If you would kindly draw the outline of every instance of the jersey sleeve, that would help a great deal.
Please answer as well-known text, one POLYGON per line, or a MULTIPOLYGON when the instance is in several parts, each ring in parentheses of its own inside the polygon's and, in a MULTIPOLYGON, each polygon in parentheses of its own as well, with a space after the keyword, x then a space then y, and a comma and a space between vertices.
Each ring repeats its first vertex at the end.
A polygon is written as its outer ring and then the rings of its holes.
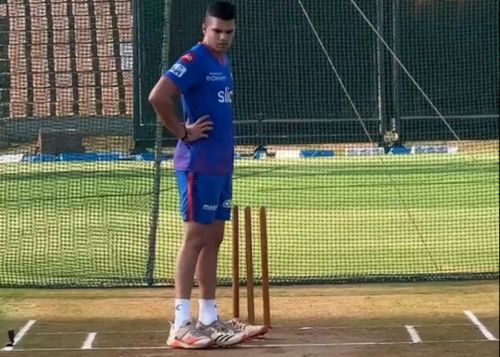
POLYGON ((183 93, 187 91, 201 81, 203 74, 202 61, 198 58, 196 54, 192 52, 188 52, 178 59, 178 60, 169 70, 164 73, 164 76, 168 77, 175 83, 179 90, 183 93))

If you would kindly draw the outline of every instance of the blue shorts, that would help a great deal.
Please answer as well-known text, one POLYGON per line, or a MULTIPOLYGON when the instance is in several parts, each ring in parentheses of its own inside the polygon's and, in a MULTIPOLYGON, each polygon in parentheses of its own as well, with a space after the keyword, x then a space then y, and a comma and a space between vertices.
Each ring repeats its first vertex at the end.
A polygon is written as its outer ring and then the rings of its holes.
POLYGON ((177 182, 178 186, 180 201, 180 209, 182 217, 184 221, 193 221, 204 224, 210 224, 217 220, 221 220, 226 221, 230 219, 231 202, 232 194, 232 176, 216 176, 186 171, 176 171, 177 182))

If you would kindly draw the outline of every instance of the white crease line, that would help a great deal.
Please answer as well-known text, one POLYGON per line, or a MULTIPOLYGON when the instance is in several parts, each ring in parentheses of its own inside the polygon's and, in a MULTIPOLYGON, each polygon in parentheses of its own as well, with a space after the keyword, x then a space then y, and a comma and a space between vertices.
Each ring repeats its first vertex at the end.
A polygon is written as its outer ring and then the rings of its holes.
POLYGON ((11 351, 13 350, 15 345, 21 340, 28 331, 36 322, 36 320, 29 320, 19 331, 15 336, 14 338, 13 345, 11 346, 7 346, 1 349, 0 351, 11 351))
MULTIPOLYGON (((103 331, 97 332, 102 335, 104 334, 108 335, 115 334, 134 334, 132 335, 141 334, 153 334, 160 333, 164 334, 165 333, 169 334, 169 330, 155 330, 133 331, 127 331, 123 330, 125 331, 103 331)), ((53 332, 40 332, 34 333, 32 334, 41 335, 85 335, 89 334, 89 331, 79 331, 67 332, 59 331, 55 331, 53 332)))
MULTIPOLYGON (((413 342, 403 341, 397 342, 345 342, 333 343, 289 344, 257 344, 251 345, 243 344, 234 348, 234 350, 246 348, 281 348, 286 347, 293 348, 316 347, 354 346, 386 345, 410 345, 414 344, 413 342)), ((136 347, 98 347, 91 349, 94 351, 103 351, 118 350, 122 351, 133 350, 170 350, 174 348, 166 346, 138 346, 136 347)), ((438 340, 421 342, 424 344, 445 344, 468 343, 491 343, 491 341, 483 339, 471 339, 469 340, 438 340)), ((34 348, 30 349, 16 349, 17 352, 25 352, 29 351, 34 352, 57 351, 78 351, 82 349, 76 348, 34 348)))
POLYGON ((92 345, 94 341, 97 334, 97 332, 93 332, 89 333, 81 348, 83 350, 85 350, 92 349, 92 345))
POLYGON ((414 326, 410 325, 405 325, 405 327, 407 331, 410 336, 413 343, 422 343, 422 339, 420 337, 418 332, 414 326))
POLYGON ((487 329, 471 311, 464 311, 465 314, 471 321, 481 332, 484 336, 487 339, 491 341, 498 341, 498 339, 487 329))
MULTIPOLYGON (((375 325, 373 326, 365 326, 361 327, 357 326, 330 326, 308 327, 292 327, 292 329, 305 330, 348 330, 350 329, 355 330, 364 329, 362 330, 369 329, 400 329, 402 325, 375 325)), ((442 327, 454 327, 471 326, 475 326, 470 323, 457 323, 455 324, 419 324, 411 325, 416 328, 419 327, 433 327, 437 328, 442 327)))
MULTIPOLYGON (((357 326, 330 326, 308 327, 309 326, 301 327, 296 326, 290 327, 281 327, 277 326, 275 329, 291 330, 296 329, 305 331, 310 330, 357 330, 361 328, 357 326)), ((169 330, 148 330, 138 331, 125 330, 121 331, 100 331, 99 334, 134 334, 169 333, 169 330)), ((454 324, 419 324, 411 325, 417 328, 422 327, 451 327, 476 326, 471 323, 458 323, 454 324)), ((52 332, 33 332, 32 335, 76 335, 83 334, 87 335, 90 331, 74 331, 72 332, 58 331, 52 332)), ((400 329, 402 325, 375 325, 373 326, 365 326, 361 329, 400 329)))

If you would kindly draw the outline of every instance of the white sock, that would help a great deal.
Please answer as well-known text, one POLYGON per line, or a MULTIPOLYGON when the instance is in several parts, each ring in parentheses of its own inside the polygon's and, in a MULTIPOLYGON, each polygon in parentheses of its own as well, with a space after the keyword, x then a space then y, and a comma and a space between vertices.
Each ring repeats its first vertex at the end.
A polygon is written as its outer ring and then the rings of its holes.
POLYGON ((191 300, 187 299, 175 299, 175 315, 174 328, 177 329, 183 325, 187 320, 190 320, 191 316, 191 300))
POLYGON ((218 316, 217 306, 215 300, 210 300, 200 299, 199 302, 199 321, 200 321, 205 325, 209 325, 215 321, 217 320, 218 316))

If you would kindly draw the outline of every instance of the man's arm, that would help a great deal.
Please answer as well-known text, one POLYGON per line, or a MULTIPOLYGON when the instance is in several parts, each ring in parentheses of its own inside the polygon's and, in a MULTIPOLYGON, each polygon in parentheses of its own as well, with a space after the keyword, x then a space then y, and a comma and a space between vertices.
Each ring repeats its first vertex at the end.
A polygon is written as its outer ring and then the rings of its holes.
POLYGON ((187 130, 180 122, 175 112, 175 100, 180 94, 177 88, 170 78, 162 76, 158 81, 150 93, 149 100, 159 118, 161 119, 167 129, 176 137, 183 140, 187 139, 187 130))
POLYGON ((213 129, 213 122, 210 122, 208 114, 199 118, 192 124, 182 125, 177 117, 175 110, 175 101, 178 96, 179 98, 180 93, 177 87, 169 77, 162 76, 152 90, 148 98, 158 116, 162 121, 167 129, 175 136, 181 140, 189 142, 208 137, 208 132, 213 129))

